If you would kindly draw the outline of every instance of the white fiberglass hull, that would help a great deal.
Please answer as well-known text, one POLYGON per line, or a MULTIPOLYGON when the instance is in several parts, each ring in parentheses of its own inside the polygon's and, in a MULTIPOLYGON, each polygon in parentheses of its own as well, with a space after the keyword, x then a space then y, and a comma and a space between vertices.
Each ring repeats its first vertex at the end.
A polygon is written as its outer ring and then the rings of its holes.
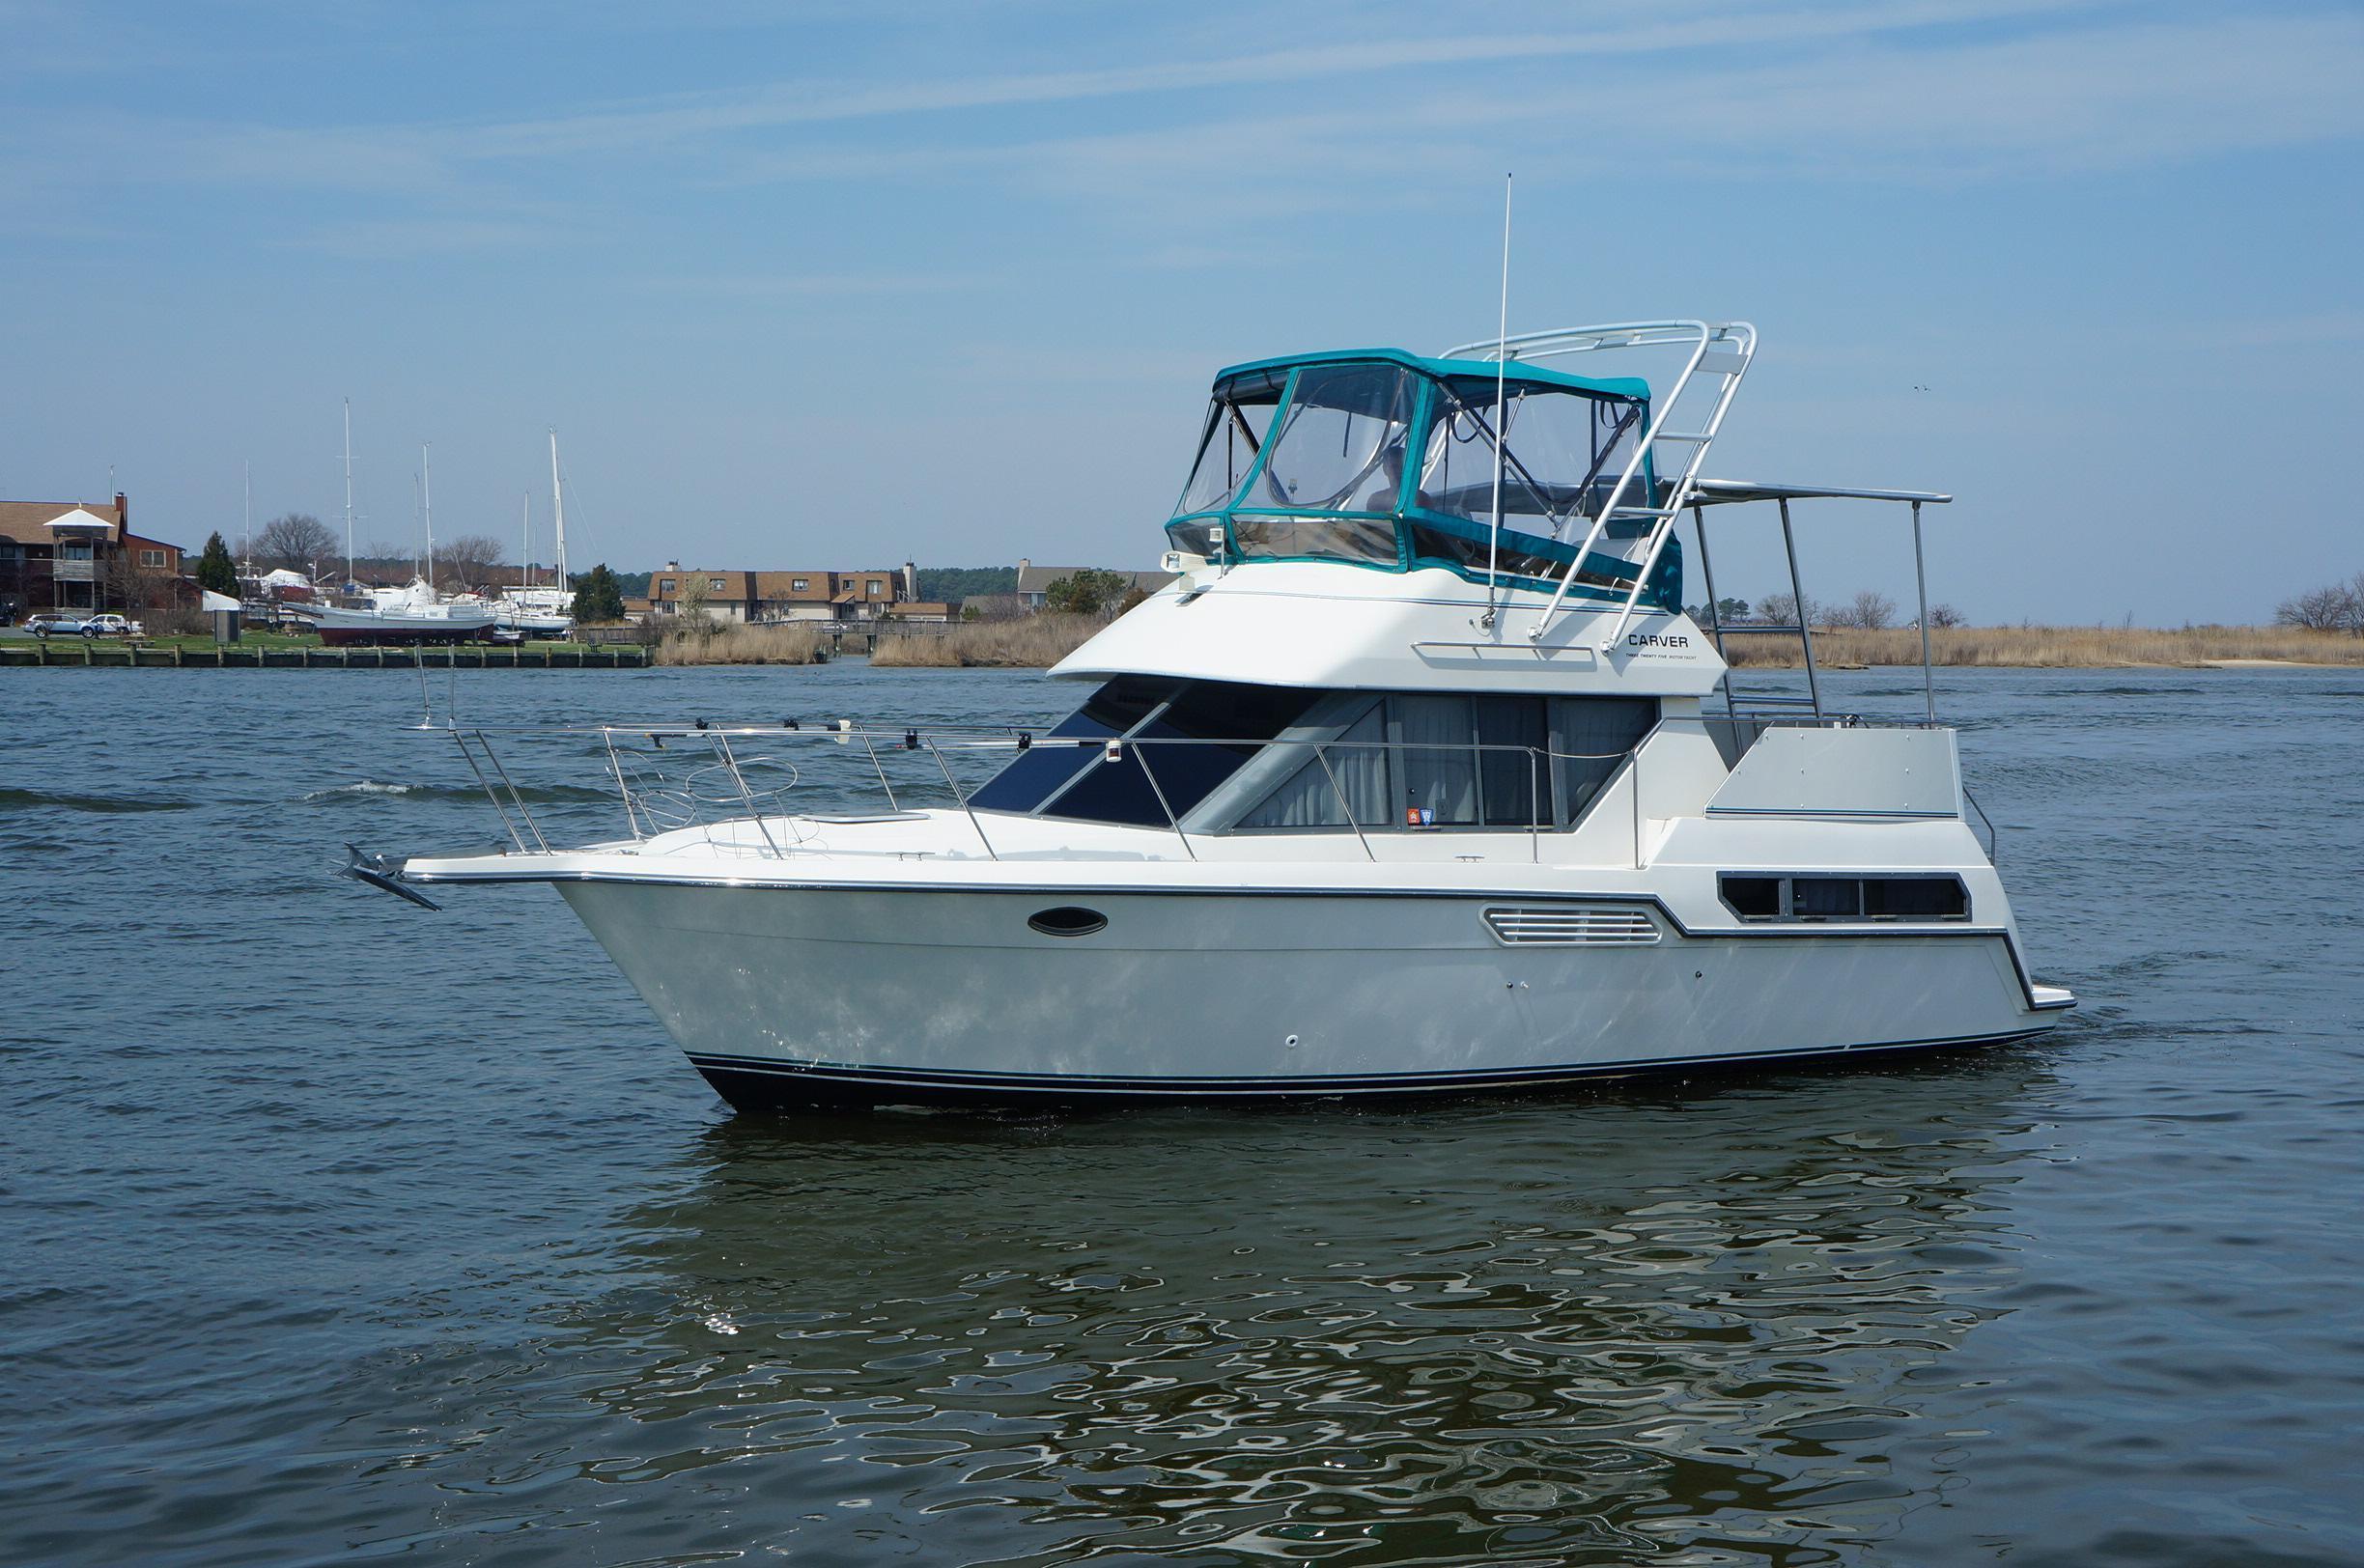
POLYGON ((2004 929, 1839 934, 1687 934, 1653 900, 1351 893, 1043 892, 824 886, 721 887, 592 880, 558 886, 701 1071, 734 1105, 1367 1094, 1517 1086, 1643 1070, 2003 1042, 2049 1029, 2068 1000, 2024 980, 2004 929), (1506 946, 1485 914, 1503 909, 1570 915, 1590 935, 1506 946), (1108 924, 1084 936, 1042 935, 1028 918, 1080 905, 1108 924))

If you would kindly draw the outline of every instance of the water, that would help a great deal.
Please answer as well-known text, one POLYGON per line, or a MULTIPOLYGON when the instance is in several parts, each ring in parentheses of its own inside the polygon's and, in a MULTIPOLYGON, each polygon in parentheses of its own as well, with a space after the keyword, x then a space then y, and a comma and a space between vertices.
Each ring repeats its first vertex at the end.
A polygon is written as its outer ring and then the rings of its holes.
MULTIPOLYGON (((2350 1563, 2364 1559, 2364 1313, 2357 1309, 2364 686, 2354 672, 1956 673, 1944 681, 2040 972, 2087 1005, 2048 1043, 1890 1069, 1797 1072, 1410 1109, 733 1119, 714 1101, 561 903, 543 888, 462 890, 436 915, 328 876, 346 839, 393 852, 485 843, 488 821, 448 743, 411 733, 420 687, 399 672, 0 671, 0 902, 8 921, 0 1177, 0 1561, 225 1565, 376 1558, 494 1563, 1297 1561, 1331 1563, 2350 1563)), ((477 718, 1048 715, 1064 698, 1035 675, 830 669, 464 675, 458 699, 477 718)), ((1918 684, 1886 671, 1833 678, 1851 707, 1910 713, 1918 684)), ((535 809, 570 837, 608 830, 612 808, 560 790, 535 809)))

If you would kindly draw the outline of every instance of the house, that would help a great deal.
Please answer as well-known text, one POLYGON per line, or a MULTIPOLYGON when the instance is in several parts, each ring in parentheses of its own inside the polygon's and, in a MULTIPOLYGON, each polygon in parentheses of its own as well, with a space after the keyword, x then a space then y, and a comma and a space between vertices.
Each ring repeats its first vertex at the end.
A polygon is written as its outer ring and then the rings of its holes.
MULTIPOLYGON (((1015 591, 1029 612, 1044 609, 1051 585, 1081 571, 1096 569, 1075 567, 1036 567, 1028 559, 1021 558, 1015 591)), ((1112 574, 1126 581, 1128 589, 1152 594, 1176 578, 1175 574, 1154 571, 1115 571, 1112 574)))
POLYGON ((140 610, 195 602, 198 590, 184 575, 183 547, 128 530, 127 498, 119 491, 111 503, 0 501, 0 607, 17 615, 44 609, 140 610))
POLYGON ((678 615, 686 602, 701 598, 703 610, 714 619, 734 623, 828 622, 875 620, 889 612, 891 606, 915 602, 915 565, 861 572, 684 569, 675 561, 651 575, 650 598, 652 615, 678 615))

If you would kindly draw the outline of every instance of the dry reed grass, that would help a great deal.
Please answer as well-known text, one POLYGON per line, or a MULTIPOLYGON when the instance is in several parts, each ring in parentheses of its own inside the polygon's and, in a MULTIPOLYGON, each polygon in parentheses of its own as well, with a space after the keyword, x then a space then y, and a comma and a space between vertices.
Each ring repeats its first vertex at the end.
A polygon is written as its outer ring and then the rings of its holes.
POLYGON ((733 625, 703 633, 692 632, 669 637, 656 649, 655 662, 661 665, 777 664, 802 665, 826 662, 830 652, 819 633, 807 628, 792 626, 752 626, 733 625))
POLYGON ((943 634, 882 635, 871 657, 872 665, 909 667, 1051 667, 1109 624, 1094 616, 1041 613, 1025 619, 964 624, 943 634))
MULTIPOLYGON (((2202 666, 2222 661, 2252 660, 2328 665, 2364 665, 2364 636, 2283 627, 2192 627, 2175 630, 2025 626, 1934 630, 1931 634, 1931 661, 1940 665, 2033 667, 2202 666)), ((1828 665, 1918 665, 1922 657, 1920 632, 1909 628, 1873 630, 1833 628, 1815 632, 1815 659, 1828 665)), ((1796 668, 1803 662, 1795 636, 1749 635, 1728 638, 1730 659, 1736 666, 1796 668)))

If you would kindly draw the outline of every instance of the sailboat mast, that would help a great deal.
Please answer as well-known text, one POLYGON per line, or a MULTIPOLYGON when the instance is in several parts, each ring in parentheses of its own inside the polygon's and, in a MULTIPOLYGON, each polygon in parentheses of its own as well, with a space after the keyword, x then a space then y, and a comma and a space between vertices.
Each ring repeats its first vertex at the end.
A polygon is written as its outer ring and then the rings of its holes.
POLYGON ((557 439, 553 426, 549 432, 549 440, 554 518, 554 548, 557 576, 556 585, 562 592, 570 586, 567 564, 562 488, 560 478, 557 439))
POLYGON ((353 512, 350 397, 344 399, 344 441, 345 518, 347 537, 347 585, 353 581, 353 512))
POLYGON ((434 540, 432 526, 432 480, 429 457, 432 444, 422 441, 422 501, 425 534, 426 561, 426 580, 432 592, 435 586, 434 540))
POLYGON ((520 590, 532 586, 530 561, 531 552, 530 538, 530 490, 521 494, 521 568, 520 590))
POLYGON ((244 464, 245 518, 242 539, 242 554, 247 575, 252 576, 251 544, 252 529, 251 460, 246 460, 244 464))

